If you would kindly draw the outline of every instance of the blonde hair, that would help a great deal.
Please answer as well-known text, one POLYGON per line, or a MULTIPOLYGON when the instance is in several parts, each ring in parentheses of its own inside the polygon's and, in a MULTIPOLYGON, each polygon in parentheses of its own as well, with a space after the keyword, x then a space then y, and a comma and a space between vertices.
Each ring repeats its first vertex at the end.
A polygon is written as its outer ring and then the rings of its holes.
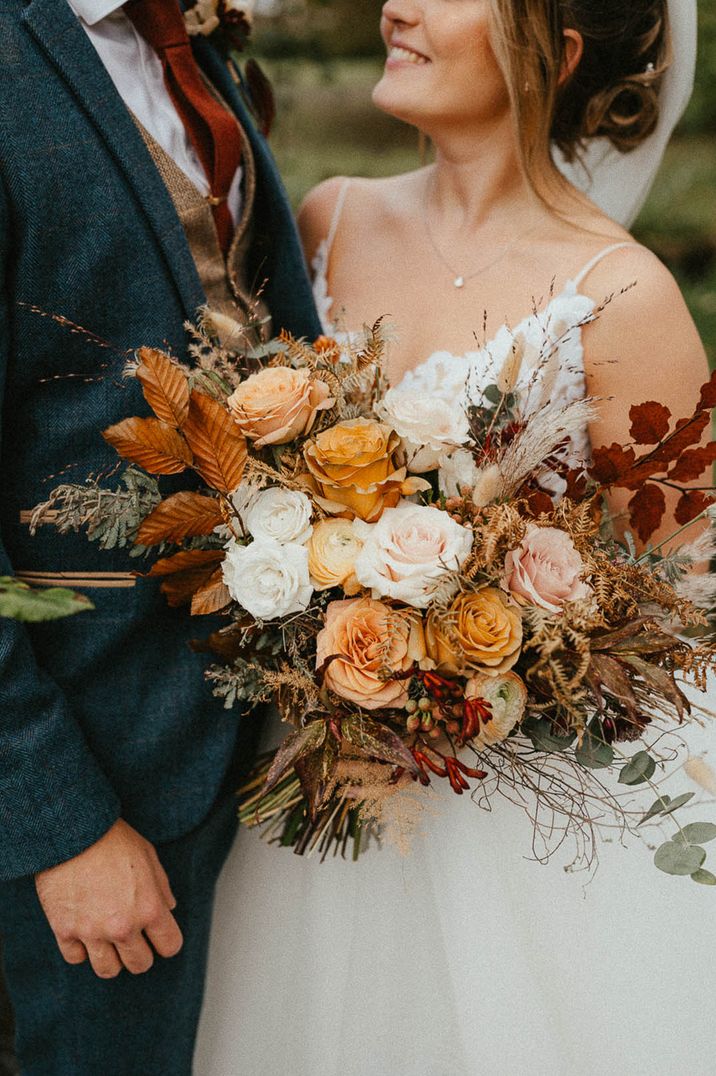
POLYGON ((605 137, 621 152, 630 152, 653 133, 659 118, 659 90, 672 56, 667 0, 490 0, 492 23, 492 46, 508 82, 522 166, 533 187, 542 195, 545 178, 554 173, 550 166, 550 145, 555 142, 569 161, 574 159, 587 139, 605 137), (584 51, 576 70, 564 81, 565 29, 575 30, 583 37, 584 51))

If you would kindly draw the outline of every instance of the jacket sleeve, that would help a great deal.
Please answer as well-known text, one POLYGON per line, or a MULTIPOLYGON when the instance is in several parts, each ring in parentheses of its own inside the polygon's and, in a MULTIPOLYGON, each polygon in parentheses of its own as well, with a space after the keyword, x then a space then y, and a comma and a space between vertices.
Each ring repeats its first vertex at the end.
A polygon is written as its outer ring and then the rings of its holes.
MULTIPOLYGON (((26 876, 72 858, 103 836, 120 815, 118 798, 95 760, 60 688, 36 663, 27 629, 12 620, 0 617, 0 880, 26 876)), ((0 438, 2 416, 13 401, 6 399, 10 312, 6 287, 8 231, 7 205, 0 187, 0 438)), ((0 576, 15 574, 0 535, 0 576)), ((0 460, 0 497, 3 470, 13 465, 7 455, 0 460)))

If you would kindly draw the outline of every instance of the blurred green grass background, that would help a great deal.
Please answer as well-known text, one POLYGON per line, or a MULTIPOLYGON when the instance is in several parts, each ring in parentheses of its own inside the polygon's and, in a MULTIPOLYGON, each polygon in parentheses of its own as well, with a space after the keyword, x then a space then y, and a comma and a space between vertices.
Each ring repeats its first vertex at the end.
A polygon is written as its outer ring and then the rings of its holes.
MULTIPOLYGON (((280 109, 271 142, 294 205, 320 180, 336 174, 380 176, 416 167, 420 163, 415 131, 379 113, 371 104, 370 93, 382 70, 382 51, 377 30, 380 6, 375 0, 331 0, 317 7, 298 7, 292 16, 259 20, 254 49, 273 81, 280 109)), ((700 0, 700 47, 696 90, 688 111, 668 151, 649 200, 634 229, 635 235, 665 261, 679 282, 709 352, 711 362, 716 366, 716 0, 700 0)))

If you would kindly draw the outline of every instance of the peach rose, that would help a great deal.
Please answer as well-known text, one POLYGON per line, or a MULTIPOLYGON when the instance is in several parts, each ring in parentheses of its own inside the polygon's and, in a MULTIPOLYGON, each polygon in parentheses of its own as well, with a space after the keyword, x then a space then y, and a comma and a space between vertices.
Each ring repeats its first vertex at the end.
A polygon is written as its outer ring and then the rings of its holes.
POLYGON ((329 519, 320 522, 314 526, 313 533, 308 543, 310 577, 316 589, 323 590, 340 586, 347 595, 355 595, 360 591, 361 585, 354 573, 356 559, 364 544, 354 531, 352 521, 344 519, 329 519))
POLYGON ((317 637, 316 667, 320 668, 328 658, 332 657, 325 674, 325 686, 335 694, 368 710, 383 708, 402 708, 408 700, 408 680, 386 679, 386 672, 401 673, 409 671, 425 654, 422 624, 419 614, 396 613, 381 602, 365 597, 331 602, 327 607, 324 627, 317 637))
POLYGON ((552 613, 559 613, 565 603, 589 597, 592 592, 590 587, 581 580, 584 564, 569 535, 561 529, 530 525, 523 540, 517 548, 508 552, 505 559, 504 585, 519 602, 538 606, 552 613))
POLYGON ((453 674, 480 672, 494 677, 511 669, 519 658, 522 642, 522 622, 518 611, 510 608, 502 594, 495 588, 486 587, 478 591, 461 593, 452 604, 446 614, 432 609, 426 622, 425 637, 428 657, 440 671, 453 674))
POLYGON ((519 676, 511 671, 497 676, 482 674, 475 675, 468 681, 465 692, 465 699, 482 698, 491 705, 491 719, 485 724, 481 724, 480 732, 472 742, 478 747, 488 747, 505 740, 524 716, 528 695, 527 688, 519 676))
POLYGON ((402 439, 388 426, 367 418, 358 418, 339 423, 323 431, 304 447, 304 458, 309 471, 308 479, 317 502, 331 515, 345 514, 371 522, 377 521, 385 507, 395 507, 402 496, 430 487, 425 480, 415 478, 407 479, 407 471, 398 457, 402 439))
POLYGON ((238 386, 227 402, 235 421, 247 438, 255 442, 256 447, 285 444, 311 431, 318 411, 328 409, 334 405, 328 385, 324 382, 314 379, 308 369, 294 369, 287 367, 269 367, 249 377, 238 386))

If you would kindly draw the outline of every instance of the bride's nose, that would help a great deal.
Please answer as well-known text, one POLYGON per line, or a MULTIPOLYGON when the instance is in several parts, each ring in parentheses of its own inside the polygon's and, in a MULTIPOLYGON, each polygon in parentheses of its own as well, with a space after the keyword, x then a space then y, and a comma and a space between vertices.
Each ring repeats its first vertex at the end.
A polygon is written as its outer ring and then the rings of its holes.
POLYGON ((387 0, 382 9, 382 21, 384 26, 415 26, 419 21, 419 17, 418 6, 414 0, 387 0))

